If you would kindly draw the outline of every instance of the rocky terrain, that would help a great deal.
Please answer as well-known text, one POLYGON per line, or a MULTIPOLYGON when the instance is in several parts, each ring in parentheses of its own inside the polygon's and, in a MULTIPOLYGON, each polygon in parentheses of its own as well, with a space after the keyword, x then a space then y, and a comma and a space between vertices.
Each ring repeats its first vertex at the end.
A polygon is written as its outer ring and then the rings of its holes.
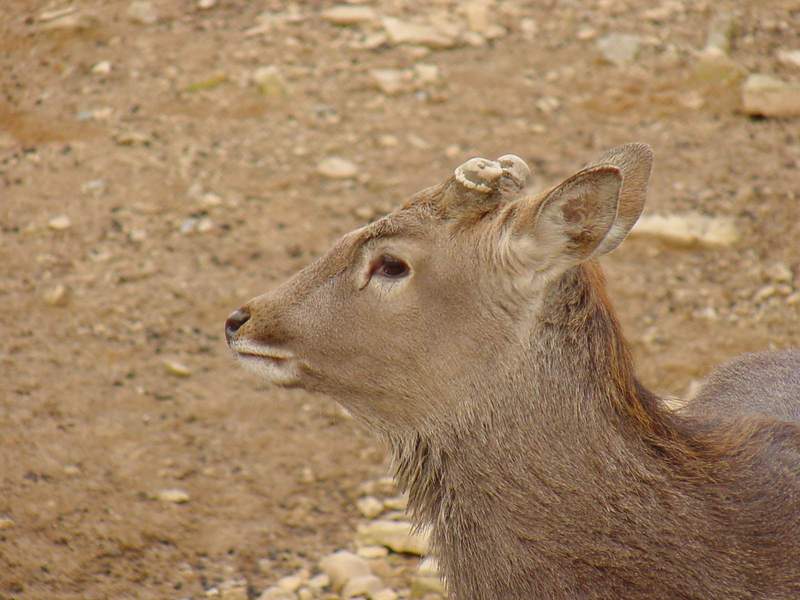
POLYGON ((800 5, 797 0, 621 0, 522 0, 303 2, 256 0, 12 0, 0 15, 0 598, 373 598, 437 597, 443 593, 430 560, 418 570, 425 539, 410 533, 380 445, 327 399, 270 388, 232 364, 221 328, 227 313, 307 264, 341 234, 385 212, 419 189, 442 180, 467 158, 517 153, 532 166, 538 186, 552 185, 615 144, 639 140, 653 145, 657 160, 646 214, 632 237, 602 263, 644 382, 668 397, 684 398, 714 365, 740 352, 800 345, 800 5))

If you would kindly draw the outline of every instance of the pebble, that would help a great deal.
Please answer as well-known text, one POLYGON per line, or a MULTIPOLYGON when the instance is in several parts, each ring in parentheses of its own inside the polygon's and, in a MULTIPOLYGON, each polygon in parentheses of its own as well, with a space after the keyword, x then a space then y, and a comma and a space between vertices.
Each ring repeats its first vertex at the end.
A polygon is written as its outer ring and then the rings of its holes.
POLYGON ((191 376, 192 372, 190 368, 184 364, 176 360, 167 358, 162 361, 162 363, 167 373, 174 376, 184 378, 191 376))
POLYGON ((165 489, 158 492, 157 499, 163 502, 182 504, 189 502, 190 498, 188 493, 183 490, 175 488, 165 489))
POLYGON ((779 50, 776 55, 779 62, 787 66, 797 67, 800 68, 800 48, 795 50, 779 50))
POLYGON ((112 65, 110 61, 105 60, 97 63, 92 67, 91 72, 95 74, 106 75, 110 73, 112 69, 112 65))
POLYGON ((0 516, 0 530, 3 530, 12 528, 16 525, 12 518, 5 516, 0 516))
POLYGON ((67 304, 68 300, 68 288, 63 284, 59 283, 45 291, 42 297, 46 303, 52 306, 63 306, 67 304))
POLYGON ((382 23, 390 42, 394 44, 413 44, 435 49, 453 48, 456 44, 456 38, 448 31, 428 25, 409 22, 391 17, 383 17, 382 23))
POLYGON ((406 509, 408 501, 408 495, 402 495, 384 499, 383 502, 384 506, 388 509, 402 511, 406 509))
POLYGON ((218 0, 198 0, 197 5, 199 9, 203 10, 207 10, 212 8, 216 6, 218 0))
POLYGON ((486 0, 472 0, 462 5, 462 9, 465 15, 469 27, 471 31, 485 34, 492 24, 490 19, 491 11, 491 3, 486 0))
POLYGON ((396 600, 400 597, 395 591, 389 588, 386 588, 371 595, 371 600, 396 600))
POLYGON ((363 546, 357 549, 358 556, 367 559, 375 559, 382 558, 388 555, 388 551, 386 547, 382 546, 363 546))
POLYGON ((724 11, 717 14, 711 21, 708 32, 706 45, 704 51, 707 52, 717 52, 723 54, 729 54, 734 32, 736 28, 736 22, 734 14, 728 11, 724 11))
POLYGON ((277 581, 276 585, 282 589, 288 592, 296 592, 304 583, 305 579, 297 575, 292 575, 281 578, 277 581))
POLYGON ((393 135, 389 134, 385 134, 378 137, 378 141, 379 145, 385 148, 391 148, 399 146, 399 141, 397 137, 393 135))
POLYGON ((219 597, 223 600, 248 600, 247 584, 243 582, 238 581, 234 582, 226 582, 221 585, 219 597))
POLYGON ((377 20, 377 15, 372 7, 353 5, 338 5, 326 10, 321 13, 322 18, 327 21, 336 25, 344 26, 357 25, 372 22, 377 20))
POLYGON ((784 263, 775 263, 766 269, 765 273, 770 280, 779 283, 790 283, 793 279, 793 274, 791 269, 784 263))
POLYGON ((713 217, 690 212, 681 214, 661 215, 643 215, 631 232, 631 236, 654 237, 679 246, 691 246, 698 245, 710 247, 724 247, 733 245, 739 238, 739 234, 733 219, 725 217, 713 217))
POLYGON ((620 67, 631 64, 636 58, 640 49, 641 41, 640 36, 629 34, 618 34, 614 33, 600 38, 597 42, 597 47, 604 59, 610 63, 620 67))
POLYGON ((410 79, 410 74, 407 70, 391 69, 371 69, 370 75, 377 88, 382 92, 388 95, 396 95, 406 90, 408 84, 410 79))
POLYGON ((775 77, 763 74, 751 74, 746 80, 742 88, 742 99, 744 112, 750 115, 756 115, 770 117, 789 117, 800 116, 800 83, 789 83, 775 77))
POLYGON ((251 75, 251 79, 258 88, 261 94, 266 97, 283 97, 288 96, 288 85, 276 65, 267 65, 256 68, 251 75))
POLYGON ((259 596, 257 600, 296 600, 296 595, 292 592, 287 591, 275 586, 271 586, 263 591, 259 596))
POLYGON ((419 555, 424 555, 428 549, 428 536, 420 532, 414 532, 412 524, 404 521, 395 521, 379 520, 358 526, 356 538, 359 543, 365 545, 382 545, 395 552, 419 555))
POLYGON ((158 13, 152 2, 145 0, 136 0, 129 5, 127 12, 128 17, 133 21, 141 24, 150 25, 156 23, 158 20, 158 13))
POLYGON ((53 230, 60 231, 65 230, 71 227, 71 221, 69 217, 63 214, 52 217, 48 222, 48 227, 53 230))
POLYGON ((439 80, 439 69, 437 65, 423 63, 419 63, 414 66, 414 74, 419 82, 427 84, 434 83, 439 80))
MULTIPOLYGON (((371 519, 376 517, 382 513, 384 509, 384 503, 372 496, 366 496, 356 501, 356 506, 360 513, 367 518, 371 519)), ((370 209, 370 217, 372 212, 370 209)))
POLYGON ((336 590, 343 588, 346 583, 352 579, 360 576, 371 575, 371 570, 366 560, 346 551, 338 551, 322 559, 319 564, 320 568, 330 579, 331 586, 336 590))
POLYGON ((308 585, 312 590, 321 590, 330 586, 331 581, 329 576, 323 573, 315 576, 308 580, 308 585))
POLYGON ((370 574, 353 577, 344 586, 341 593, 342 597, 346 599, 362 596, 370 597, 374 594, 384 589, 385 587, 381 579, 374 575, 370 574))
POLYGON ((352 161, 339 157, 333 156, 324 159, 318 163, 317 168, 318 173, 328 178, 335 179, 347 179, 355 177, 358 173, 358 167, 352 161))

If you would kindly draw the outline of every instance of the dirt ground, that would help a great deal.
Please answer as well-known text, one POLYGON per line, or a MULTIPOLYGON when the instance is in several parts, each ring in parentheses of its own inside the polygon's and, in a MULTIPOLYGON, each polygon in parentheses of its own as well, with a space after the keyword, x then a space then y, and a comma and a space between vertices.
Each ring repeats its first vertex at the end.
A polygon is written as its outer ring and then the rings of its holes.
POLYGON ((321 253, 339 235, 397 204, 412 192, 443 179, 466 158, 516 153, 525 158, 543 184, 554 183, 616 143, 645 140, 657 153, 647 211, 666 213, 690 210, 734 219, 740 239, 725 247, 676 247, 650 239, 631 239, 604 261, 611 291, 645 381, 663 394, 681 395, 714 365, 742 351, 800 346, 800 119, 749 118, 739 110, 740 83, 698 77, 696 65, 715 15, 733 9, 736 23, 730 57, 745 70, 800 81, 800 68, 777 60, 777 51, 799 48, 800 4, 796 1, 489 1, 488 25, 461 3, 447 0, 368 3, 377 14, 474 30, 449 49, 382 41, 380 22, 340 27, 320 17, 328 2, 158 0, 156 20, 129 16, 129 0, 8 1, 0 15, 0 598, 199 598, 220 581, 244 577, 254 597, 275 578, 350 544, 359 516, 354 506, 360 483, 387 473, 382 448, 327 399, 269 388, 233 364, 224 343, 222 321, 237 305, 273 286, 321 253), (601 60, 597 40, 610 33, 635 33, 641 44, 633 63, 619 67, 601 60), (321 176, 316 165, 330 155, 354 162, 358 176, 340 179, 321 176), (398 91, 376 89, 372 69, 405 69, 398 91), (163 502, 158 493, 174 488, 188 493, 188 503, 163 502))

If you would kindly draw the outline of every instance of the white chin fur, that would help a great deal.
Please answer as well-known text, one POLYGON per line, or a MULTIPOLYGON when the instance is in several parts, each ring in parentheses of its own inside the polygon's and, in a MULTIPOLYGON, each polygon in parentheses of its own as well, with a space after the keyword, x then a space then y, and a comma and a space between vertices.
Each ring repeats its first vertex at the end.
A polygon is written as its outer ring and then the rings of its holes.
POLYGON ((268 358, 258 356, 246 355, 237 355, 238 361, 243 367, 277 385, 286 386, 293 385, 298 382, 298 376, 296 367, 292 360, 282 360, 278 361, 268 358))

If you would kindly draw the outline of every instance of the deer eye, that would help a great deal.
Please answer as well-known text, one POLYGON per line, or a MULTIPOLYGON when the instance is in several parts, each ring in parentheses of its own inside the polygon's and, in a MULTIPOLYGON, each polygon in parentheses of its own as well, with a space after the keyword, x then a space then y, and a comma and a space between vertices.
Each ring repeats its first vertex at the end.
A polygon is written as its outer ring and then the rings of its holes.
POLYGON ((408 275, 410 270, 408 265, 404 261, 388 255, 382 255, 375 263, 372 269, 372 274, 389 279, 399 279, 408 275))

